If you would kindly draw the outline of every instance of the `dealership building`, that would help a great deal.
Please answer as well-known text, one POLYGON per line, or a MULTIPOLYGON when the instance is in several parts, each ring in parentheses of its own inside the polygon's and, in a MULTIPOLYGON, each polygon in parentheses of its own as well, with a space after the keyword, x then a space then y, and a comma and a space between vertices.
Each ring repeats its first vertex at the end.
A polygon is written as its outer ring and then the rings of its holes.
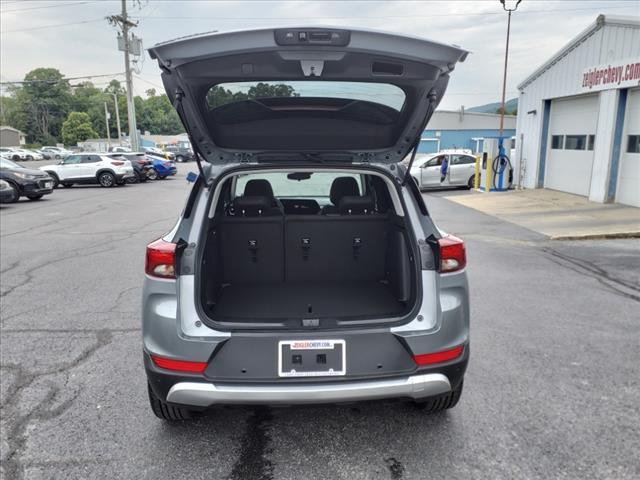
MULTIPOLYGON (((495 138, 499 136, 500 115, 495 113, 483 113, 467 111, 462 108, 458 110, 436 110, 422 135, 418 150, 419 153, 432 153, 447 149, 465 149, 475 153, 482 153, 484 145, 484 140, 488 138, 495 138)), ((515 135, 516 115, 505 115, 503 136, 508 139, 515 135)))
POLYGON ((516 176, 525 188, 547 188, 583 196, 594 202, 614 202, 640 207, 640 19, 600 15, 591 25, 517 86, 519 91, 515 157, 516 176))

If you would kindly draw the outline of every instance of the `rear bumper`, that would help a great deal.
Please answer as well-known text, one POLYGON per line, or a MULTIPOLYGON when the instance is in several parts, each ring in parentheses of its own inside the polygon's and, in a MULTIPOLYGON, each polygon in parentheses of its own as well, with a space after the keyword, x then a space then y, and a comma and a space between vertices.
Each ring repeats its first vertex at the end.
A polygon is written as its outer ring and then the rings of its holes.
POLYGON ((299 385, 225 385, 210 383, 181 382, 174 385, 168 392, 167 401, 171 403, 204 407, 220 404, 273 404, 278 405, 332 403, 371 400, 389 398, 407 398, 418 400, 451 391, 451 385, 446 375, 435 373, 392 379, 370 381, 299 385))

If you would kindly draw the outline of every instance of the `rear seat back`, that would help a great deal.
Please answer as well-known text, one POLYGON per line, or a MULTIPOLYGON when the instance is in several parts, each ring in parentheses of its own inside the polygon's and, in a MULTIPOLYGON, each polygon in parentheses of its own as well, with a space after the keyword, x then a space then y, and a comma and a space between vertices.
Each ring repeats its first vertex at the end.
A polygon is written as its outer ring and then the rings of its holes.
POLYGON ((223 275, 224 283, 249 283, 280 282, 284 281, 283 222, 283 216, 269 216, 265 217, 224 217, 221 221, 218 229, 222 254, 223 275))
POLYGON ((389 224, 387 215, 308 216, 300 216, 286 217, 284 229, 285 273, 286 281, 323 281, 335 279, 346 280, 379 280, 385 278, 385 257, 389 224))

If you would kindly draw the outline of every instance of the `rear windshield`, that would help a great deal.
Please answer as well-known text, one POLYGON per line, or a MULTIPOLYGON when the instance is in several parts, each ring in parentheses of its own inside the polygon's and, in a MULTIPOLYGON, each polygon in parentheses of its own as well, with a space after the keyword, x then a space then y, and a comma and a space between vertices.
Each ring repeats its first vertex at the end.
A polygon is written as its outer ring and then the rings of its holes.
POLYGON ((355 178, 359 189, 359 194, 363 194, 363 190, 360 175, 341 172, 315 172, 311 174, 309 178, 301 179, 293 179, 289 178, 290 173, 279 172, 275 173, 245 174, 238 176, 235 192, 237 196, 243 195, 246 184, 249 180, 262 179, 269 181, 276 197, 311 197, 315 198, 324 197, 329 197, 332 183, 337 177, 351 177, 355 178))
POLYGON ((266 98, 290 97, 337 98, 371 102, 384 105, 399 111, 401 110, 405 100, 405 95, 402 89, 394 85, 382 83, 319 81, 242 82, 226 83, 216 85, 210 88, 206 97, 209 108, 213 109, 233 102, 266 98))

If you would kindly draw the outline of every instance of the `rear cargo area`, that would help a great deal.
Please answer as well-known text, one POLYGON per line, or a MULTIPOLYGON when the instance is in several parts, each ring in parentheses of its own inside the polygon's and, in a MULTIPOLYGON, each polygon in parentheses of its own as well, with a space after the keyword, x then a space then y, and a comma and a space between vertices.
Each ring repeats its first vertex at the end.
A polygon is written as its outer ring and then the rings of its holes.
POLYGON ((414 268, 403 220, 392 213, 361 215, 278 215, 259 217, 225 216, 212 220, 207 233, 207 242, 200 270, 201 294, 204 310, 210 319, 219 322, 250 323, 270 323, 300 326, 301 319, 315 319, 341 322, 402 316, 411 309, 415 295, 414 268))

